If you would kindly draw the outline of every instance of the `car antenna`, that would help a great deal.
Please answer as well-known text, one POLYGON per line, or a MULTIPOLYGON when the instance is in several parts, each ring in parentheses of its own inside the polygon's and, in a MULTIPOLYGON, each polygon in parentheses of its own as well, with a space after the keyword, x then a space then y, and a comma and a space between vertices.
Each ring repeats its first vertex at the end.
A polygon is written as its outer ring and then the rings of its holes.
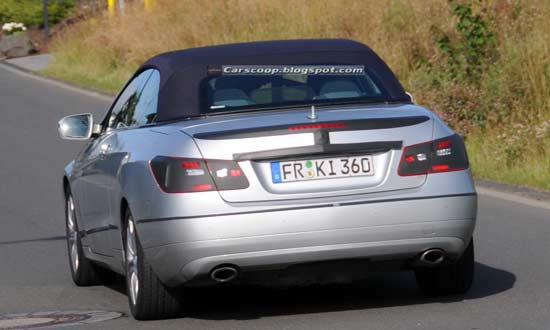
POLYGON ((311 113, 306 117, 313 120, 314 120, 318 118, 318 116, 316 114, 315 109, 315 105, 312 105, 311 108, 311 113))

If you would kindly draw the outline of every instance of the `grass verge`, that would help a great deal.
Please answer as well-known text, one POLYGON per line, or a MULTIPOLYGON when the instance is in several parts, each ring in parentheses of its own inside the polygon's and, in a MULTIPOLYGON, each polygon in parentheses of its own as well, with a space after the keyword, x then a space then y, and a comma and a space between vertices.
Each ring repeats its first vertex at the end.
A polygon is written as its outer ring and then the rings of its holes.
MULTIPOLYGON (((468 136, 466 142, 472 170, 475 176, 500 182, 524 186, 532 187, 544 190, 550 191, 550 158, 545 153, 535 152, 531 152, 521 155, 513 163, 509 163, 502 157, 502 153, 496 151, 492 151, 500 142, 499 138, 495 136, 492 137, 482 133, 473 133, 468 136)), ((550 141, 540 141, 549 145, 550 141)))
POLYGON ((71 26, 56 36, 51 46, 56 58, 45 74, 108 92, 116 92, 137 67, 149 57, 165 51, 207 45, 256 40, 300 38, 350 38, 366 43, 386 61, 408 90, 414 93, 419 103, 435 111, 455 130, 466 136, 474 174, 479 177, 550 190, 550 27, 550 3, 546 0, 522 0, 518 1, 496 0, 479 1, 457 0, 393 0, 384 2, 352 0, 333 1, 283 0, 220 0, 213 6, 210 2, 197 0, 158 0, 151 10, 144 10, 142 1, 129 3, 124 14, 111 17, 105 13, 91 17, 71 26))

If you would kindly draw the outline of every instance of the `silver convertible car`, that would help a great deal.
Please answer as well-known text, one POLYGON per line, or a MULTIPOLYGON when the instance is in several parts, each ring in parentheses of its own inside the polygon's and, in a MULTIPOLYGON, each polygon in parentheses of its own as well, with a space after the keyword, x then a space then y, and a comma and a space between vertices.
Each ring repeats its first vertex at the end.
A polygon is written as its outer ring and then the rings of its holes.
POLYGON ((330 39, 256 42, 188 49, 161 54, 147 61, 126 84, 102 120, 95 124, 90 113, 65 117, 58 123, 62 138, 88 140, 84 148, 64 169, 62 185, 66 203, 66 225, 70 268, 74 282, 80 286, 106 283, 117 273, 125 276, 131 312, 137 320, 178 316, 186 300, 185 288, 240 283, 314 283, 348 275, 351 279, 373 270, 413 270, 420 289, 429 296, 464 294, 472 284, 474 269, 473 231, 476 219, 477 200, 463 139, 442 122, 438 116, 413 102, 386 64, 367 46, 350 40, 330 39))

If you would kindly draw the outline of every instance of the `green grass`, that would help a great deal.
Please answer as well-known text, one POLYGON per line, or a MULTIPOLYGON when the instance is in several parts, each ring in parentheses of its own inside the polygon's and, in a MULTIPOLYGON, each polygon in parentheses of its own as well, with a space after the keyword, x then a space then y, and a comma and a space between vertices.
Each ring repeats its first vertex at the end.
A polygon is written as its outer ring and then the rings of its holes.
MULTIPOLYGON (((500 152, 490 152, 502 142, 498 138, 487 136, 488 134, 476 133, 468 135, 466 143, 472 170, 475 177, 484 178, 500 182, 532 187, 545 190, 550 190, 550 157, 543 153, 529 151, 521 155, 512 163, 507 162, 503 157, 499 157, 500 152)), ((550 145, 550 141, 541 141, 542 144, 550 145)))
POLYGON ((101 74, 92 74, 92 72, 88 70, 79 70, 78 68, 74 68, 58 63, 64 63, 54 59, 54 63, 41 71, 41 74, 54 77, 74 84, 79 86, 93 89, 108 93, 116 94, 120 90, 123 85, 129 78, 129 72, 122 70, 113 70, 109 72, 101 72, 101 74))
POLYGON ((546 0, 523 0, 513 1, 491 0, 480 1, 466 0, 393 0, 384 2, 353 0, 332 1, 328 0, 219 0, 214 8, 207 0, 157 0, 157 5, 149 11, 144 10, 142 1, 129 2, 124 15, 111 17, 105 13, 80 21, 56 35, 50 47, 55 56, 53 63, 43 73, 108 92, 116 92, 140 64, 150 57, 165 51, 207 45, 256 40, 303 38, 350 38, 366 43, 386 61, 407 89, 415 95, 419 103, 436 112, 456 131, 466 136, 473 170, 478 177, 550 190, 550 18, 550 2, 546 0), (468 7, 469 14, 461 16, 456 13, 468 7))

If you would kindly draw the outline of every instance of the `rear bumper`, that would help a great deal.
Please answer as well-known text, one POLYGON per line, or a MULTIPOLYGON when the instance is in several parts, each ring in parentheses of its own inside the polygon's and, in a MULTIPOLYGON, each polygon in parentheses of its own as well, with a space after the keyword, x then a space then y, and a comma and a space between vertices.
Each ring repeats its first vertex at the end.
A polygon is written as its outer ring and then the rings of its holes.
POLYGON ((236 265, 242 269, 258 269, 334 259, 367 258, 374 260, 410 259, 428 248, 442 248, 452 257, 461 255, 471 238, 475 224, 477 201, 475 193, 457 195, 380 201, 297 207, 291 209, 236 213, 204 217, 172 218, 140 223, 138 229, 140 240, 147 242, 145 249, 146 256, 161 280, 167 285, 175 286, 208 274, 215 266, 228 263, 236 265))

